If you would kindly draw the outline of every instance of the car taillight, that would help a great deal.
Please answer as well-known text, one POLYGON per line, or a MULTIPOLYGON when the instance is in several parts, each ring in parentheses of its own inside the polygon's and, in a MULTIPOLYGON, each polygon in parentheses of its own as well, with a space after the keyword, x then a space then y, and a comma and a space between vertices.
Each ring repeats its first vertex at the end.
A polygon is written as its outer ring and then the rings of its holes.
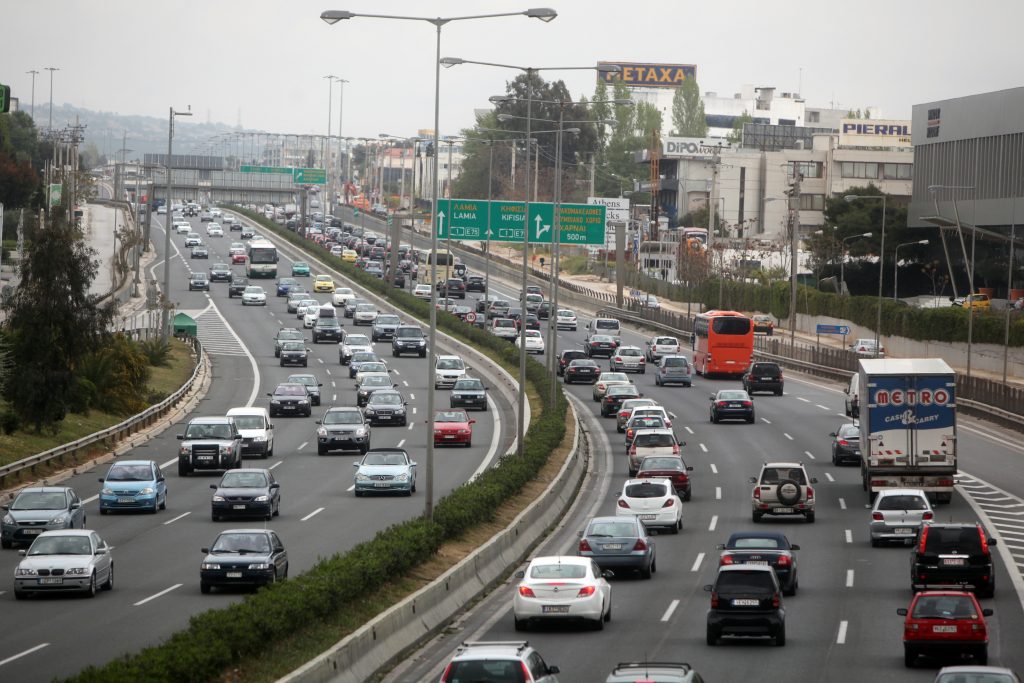
POLYGON ((663 504, 663 508, 667 508, 675 506, 674 505, 674 498, 670 498, 666 500, 667 501, 663 504))
POLYGON ((580 588, 576 597, 580 598, 589 596, 593 595, 596 591, 596 586, 585 586, 580 588))
POLYGON ((449 663, 446 668, 441 678, 442 683, 448 683, 450 674, 453 667, 453 663, 449 663))
POLYGON ((872 520, 877 521, 883 521, 884 517, 882 513, 877 511, 876 511, 872 513, 872 520))
POLYGON ((743 401, 742 404, 745 407, 750 407, 752 406, 752 402, 750 401, 743 401))
POLYGON ((519 594, 524 597, 536 597, 534 593, 530 587, 521 584, 518 588, 519 594))
POLYGON ((718 401, 717 400, 716 405, 719 407, 724 407, 728 404, 727 403, 726 401, 720 401, 722 400, 718 401))
POLYGON ((711 608, 715 609, 719 607, 719 599, 716 592, 712 591, 711 596, 711 608))
POLYGON ((812 487, 808 486, 807 489, 807 497, 808 501, 812 500, 814 497, 814 491, 812 487))
POLYGON ((836 442, 840 445, 844 446, 848 446, 851 444, 845 439, 841 439, 836 442))
POLYGON ((648 549, 647 545, 642 539, 638 539, 635 543, 633 549, 635 551, 644 551, 648 549))
POLYGON ((918 547, 918 552, 922 554, 925 552, 926 543, 928 534, 930 527, 925 525, 921 532, 918 547))
POLYGON ((688 475, 684 473, 677 473, 675 477, 675 480, 680 483, 685 483, 688 479, 688 475))
POLYGON ((628 509, 630 508, 629 504, 623 499, 619 499, 617 502, 617 506, 621 508, 628 509))
POLYGON ((719 565, 731 565, 736 563, 735 559, 729 554, 725 554, 720 557, 719 565))
POLYGON ((777 592, 773 594, 772 601, 772 608, 776 608, 780 607, 781 601, 780 595, 777 592))
POLYGON ((928 511, 923 514, 922 519, 926 521, 931 521, 934 517, 934 516, 932 512, 928 511))
POLYGON ((637 449, 636 445, 632 445, 630 448, 629 453, 631 455, 636 455, 637 453, 637 449))
POLYGON ((591 552, 592 549, 587 539, 581 539, 579 543, 579 548, 578 548, 580 552, 591 552))
POLYGON ((787 555, 780 555, 777 562, 778 566, 783 567, 788 567, 792 565, 791 558, 787 555))
POLYGON ((638 362, 642 365, 643 365, 647 362, 646 361, 645 359, 641 357, 640 361, 638 362))
POLYGON ((680 452, 680 448, 678 443, 674 443, 673 446, 673 454, 674 454, 678 455, 680 452))
POLYGON ((532 680, 529 670, 525 661, 520 661, 521 670, 522 674, 523 681, 528 681, 532 680))
POLYGON ((619 417, 625 417, 629 415, 630 411, 628 410, 620 410, 618 414, 619 417))
POLYGON ((754 491, 753 492, 753 498, 756 499, 760 500, 761 498, 761 492, 759 487, 755 487, 754 491))
POLYGON ((990 551, 988 542, 987 537, 983 530, 979 526, 978 529, 980 537, 981 547, 983 555, 988 556, 990 555, 990 551))
POLYGON ((600 383, 599 382, 596 386, 599 391, 603 391, 606 388, 604 384, 600 383))
POLYGON ((599 343, 597 342, 591 342, 590 346, 593 348, 595 348, 599 346, 599 343))

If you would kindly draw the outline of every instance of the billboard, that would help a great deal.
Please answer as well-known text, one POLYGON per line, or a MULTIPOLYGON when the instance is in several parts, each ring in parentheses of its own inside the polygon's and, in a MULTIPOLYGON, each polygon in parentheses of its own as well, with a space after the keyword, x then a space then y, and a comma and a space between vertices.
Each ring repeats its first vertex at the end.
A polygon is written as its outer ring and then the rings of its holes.
POLYGON ((620 82, 631 87, 641 87, 674 88, 682 85, 686 79, 696 79, 696 66, 691 64, 660 64, 608 61, 601 61, 598 65, 613 65, 621 67, 621 73, 598 73, 598 77, 608 82, 620 82))
POLYGON ((717 153, 727 150, 732 150, 736 147, 726 139, 716 138, 700 138, 666 137, 662 139, 662 156, 668 158, 703 158, 710 159, 717 153))
POLYGON ((911 148, 911 120, 903 120, 842 119, 840 126, 839 143, 841 147, 852 147, 889 148, 896 147, 911 148))

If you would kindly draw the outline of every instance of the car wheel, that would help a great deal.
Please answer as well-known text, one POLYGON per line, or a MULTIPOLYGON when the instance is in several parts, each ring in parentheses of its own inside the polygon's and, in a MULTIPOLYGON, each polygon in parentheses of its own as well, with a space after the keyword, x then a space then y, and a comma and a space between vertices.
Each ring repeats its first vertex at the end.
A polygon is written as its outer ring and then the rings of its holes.
POLYGON ((357 489, 353 491, 355 492, 354 493, 355 497, 361 497, 363 496, 363 492, 362 492, 357 489))
POLYGON ((4 549, 11 549, 13 545, 14 544, 10 541, 6 540, 2 540, 1 542, 0 540, 0 546, 4 549))
POLYGON ((814 523, 815 519, 815 513, 813 512, 809 512, 805 514, 806 518, 807 523, 814 523))
POLYGON ((718 644, 720 637, 718 633, 713 628, 708 627, 706 633, 706 642, 708 646, 715 646, 718 644))
POLYGON ((21 600, 26 599, 28 596, 27 592, 15 590, 14 593, 16 601, 17 600, 21 600))
POLYGON ((916 651, 908 646, 905 646, 905 654, 904 659, 906 668, 914 668, 916 663, 917 655, 916 651))
POLYGON ((682 530, 683 524, 681 516, 671 530, 673 534, 678 534, 682 530))
POLYGON ((514 615, 514 630, 518 632, 523 632, 527 630, 527 621, 518 619, 514 615))
POLYGON ((212 586, 207 582, 201 580, 200 586, 200 590, 202 594, 210 594, 212 586))
POLYGON ((988 662, 987 646, 982 646, 979 650, 975 652, 974 657, 976 663, 980 666, 987 666, 988 662))
POLYGON ((977 590, 977 596, 981 598, 993 598, 995 591, 995 581, 993 577, 988 584, 984 587, 977 590))
POLYGON ((752 520, 754 523, 758 523, 761 521, 762 517, 762 513, 758 511, 752 511, 752 520))
POLYGON ((639 374, 646 374, 646 369, 645 367, 640 369, 639 374))
POLYGON ((775 646, 780 647, 785 646, 786 641, 786 637, 785 624, 783 623, 778 629, 775 634, 775 646))
POLYGON ((114 583, 114 566, 112 562, 109 569, 107 581, 103 583, 101 587, 104 591, 108 591, 112 590, 114 583))
POLYGON ((650 566, 641 568, 640 572, 641 578, 646 579, 651 579, 653 574, 653 560, 650 566))
POLYGON ((94 598, 97 592, 96 576, 95 571, 91 574, 88 587, 86 589, 86 596, 90 598, 94 598))
POLYGON ((747 423, 754 423, 755 421, 755 417, 753 413, 747 418, 747 423))
POLYGON ((783 394, 783 390, 782 388, 778 388, 780 389, 776 390, 775 395, 780 396, 784 395, 783 394))
POLYGON ((598 631, 602 631, 604 628, 605 618, 602 616, 593 622, 592 626, 593 630, 598 631))
POLYGON ((167 499, 167 495, 165 491, 165 493, 161 503, 159 505, 159 509, 162 510, 166 510, 167 499))
MULTIPOLYGON (((183 477, 187 477, 191 472, 189 467, 183 463, 179 463, 178 472, 179 476, 183 477)), ((101 510, 102 513, 102 507, 101 510)))
POLYGON ((105 508, 101 506, 100 509, 100 514, 103 515, 107 515, 109 511, 105 508))
POLYGON ((321 456, 325 455, 327 453, 327 449, 318 446, 317 451, 317 455, 321 456))

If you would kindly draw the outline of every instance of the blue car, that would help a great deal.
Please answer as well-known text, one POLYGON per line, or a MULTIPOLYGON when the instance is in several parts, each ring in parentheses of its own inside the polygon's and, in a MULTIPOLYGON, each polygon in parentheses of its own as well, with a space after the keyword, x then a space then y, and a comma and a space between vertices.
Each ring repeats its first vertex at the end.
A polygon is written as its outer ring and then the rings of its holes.
POLYGON ((354 478, 354 492, 357 497, 370 493, 396 492, 409 497, 416 491, 416 462, 410 460, 407 452, 400 448, 378 448, 367 451, 360 461, 352 465, 357 468, 354 478))
POLYGON ((287 296, 291 289, 299 283, 295 278, 287 277, 278 279, 276 286, 276 295, 279 297, 287 296))
POLYGON ((114 463, 108 471, 106 477, 98 479, 103 485, 99 498, 100 514, 106 514, 112 510, 145 510, 154 514, 159 509, 165 509, 167 500, 167 487, 164 475, 153 460, 127 460, 114 463))

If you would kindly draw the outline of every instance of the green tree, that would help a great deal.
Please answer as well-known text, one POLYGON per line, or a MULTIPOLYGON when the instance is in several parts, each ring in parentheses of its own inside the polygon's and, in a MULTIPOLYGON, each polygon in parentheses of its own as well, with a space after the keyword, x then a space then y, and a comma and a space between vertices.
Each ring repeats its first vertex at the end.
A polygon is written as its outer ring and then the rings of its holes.
POLYGON ((735 118, 732 127, 732 131, 727 137, 728 143, 739 145, 742 141, 744 125, 753 122, 753 117, 745 110, 740 116, 735 118))
POLYGON ((699 87, 695 79, 687 78, 675 91, 673 98, 672 109, 673 135, 684 137, 702 137, 707 135, 708 129, 704 105, 700 97, 699 87))

